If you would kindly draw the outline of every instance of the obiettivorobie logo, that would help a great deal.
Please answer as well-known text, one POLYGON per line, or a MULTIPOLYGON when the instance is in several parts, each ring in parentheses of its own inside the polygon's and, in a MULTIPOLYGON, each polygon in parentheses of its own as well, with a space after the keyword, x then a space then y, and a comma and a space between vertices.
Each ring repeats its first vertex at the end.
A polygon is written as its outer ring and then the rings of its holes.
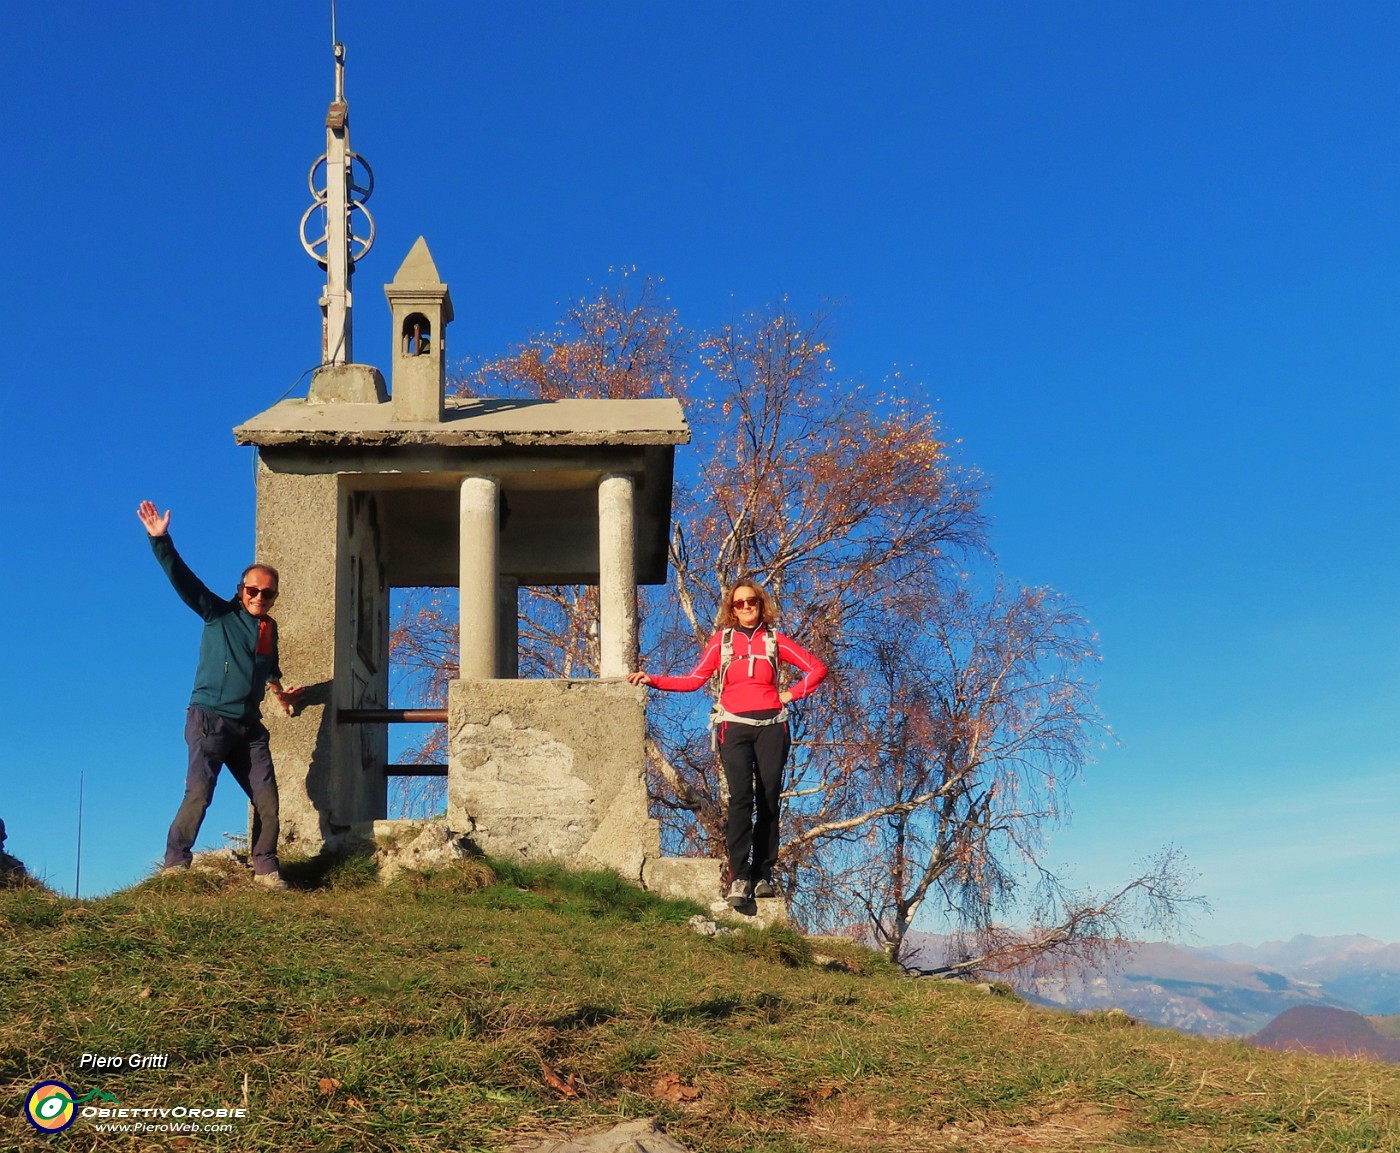
POLYGON ((94 1099, 120 1104, 115 1096, 97 1088, 80 1097, 75 1097, 74 1092, 68 1085, 60 1081, 45 1081, 35 1086, 28 1095, 25 1102, 25 1116, 36 1129, 45 1132, 59 1132, 72 1125, 77 1115, 76 1107, 94 1099))
POLYGON ((99 1131, 128 1132, 231 1132, 233 1122, 241 1122, 248 1117, 248 1107, 196 1105, 124 1107, 115 1095, 97 1088, 79 1096, 65 1082, 50 1080, 36 1085, 26 1097, 24 1113, 31 1125, 46 1134, 66 1130, 78 1117, 93 1121, 99 1131))

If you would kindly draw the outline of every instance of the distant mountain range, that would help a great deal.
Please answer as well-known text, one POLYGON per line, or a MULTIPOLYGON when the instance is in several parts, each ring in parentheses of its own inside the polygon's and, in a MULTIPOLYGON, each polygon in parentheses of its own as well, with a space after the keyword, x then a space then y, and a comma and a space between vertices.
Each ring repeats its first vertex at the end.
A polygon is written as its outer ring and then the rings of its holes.
MULTIPOLYGON (((1267 1031, 1276 1018, 1300 1008, 1322 1008, 1356 1016, 1361 1025, 1372 1028, 1363 1015, 1377 1017, 1400 1014, 1400 944, 1388 944, 1363 936, 1317 937, 1303 935, 1254 947, 1243 945, 1181 947, 1163 943, 1137 943, 1129 956, 1097 972, 1079 976, 1013 976, 1012 982, 1029 999, 1048 1005, 1077 1010, 1120 1008, 1139 1020, 1201 1035, 1267 1038, 1260 1043, 1287 1047, 1283 1033, 1267 1031)), ((919 963, 932 966, 944 962, 946 939, 933 935, 911 934, 919 963)), ((1340 1027, 1335 1018, 1305 1016, 1283 1020, 1282 1032, 1295 1027, 1306 1030, 1340 1027)), ((1298 1047, 1317 1052, 1343 1051, 1319 1047, 1331 1043, 1310 1033, 1297 1035, 1298 1047)), ((1381 1056, 1381 1049, 1365 1049, 1374 1056, 1381 1056)))
POLYGON ((1319 937, 1299 935, 1286 942, 1270 942, 1255 948, 1239 944, 1188 950, 1199 955, 1276 971, 1307 985, 1314 986, 1346 1006, 1364 1014, 1381 1015, 1400 1015, 1400 943, 1387 944, 1364 936, 1319 937))

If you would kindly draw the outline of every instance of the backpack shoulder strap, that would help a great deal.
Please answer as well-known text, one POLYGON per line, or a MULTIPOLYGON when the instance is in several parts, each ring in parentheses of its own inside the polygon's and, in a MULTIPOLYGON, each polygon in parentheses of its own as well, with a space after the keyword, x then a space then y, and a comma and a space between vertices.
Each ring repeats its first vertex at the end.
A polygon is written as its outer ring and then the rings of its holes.
POLYGON ((733 627, 723 629, 721 635, 719 667, 716 674, 716 700, 724 687, 727 670, 733 660, 733 627))
MULTIPOLYGON (((727 670, 734 658, 734 649, 733 640, 734 628, 722 629, 721 638, 719 667, 716 674, 717 680, 716 699, 724 687, 727 670)), ((779 669, 778 643, 776 632, 770 627, 764 626, 765 649, 764 656, 773 669, 774 684, 777 684, 779 669)), ((753 660, 751 641, 749 661, 753 660)))

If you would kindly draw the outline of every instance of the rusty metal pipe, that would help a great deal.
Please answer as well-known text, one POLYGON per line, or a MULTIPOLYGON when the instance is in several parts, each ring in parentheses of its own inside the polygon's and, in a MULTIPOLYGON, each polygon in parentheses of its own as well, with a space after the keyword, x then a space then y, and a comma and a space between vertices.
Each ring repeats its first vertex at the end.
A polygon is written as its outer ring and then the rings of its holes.
POLYGON ((445 764, 435 764, 431 763, 421 764, 392 763, 385 766, 386 776, 418 777, 447 777, 449 767, 445 764))
POLYGON ((432 709, 406 709, 366 708, 364 709, 336 709, 337 720, 341 723, 359 724, 396 723, 444 723, 448 720, 446 708, 432 709))

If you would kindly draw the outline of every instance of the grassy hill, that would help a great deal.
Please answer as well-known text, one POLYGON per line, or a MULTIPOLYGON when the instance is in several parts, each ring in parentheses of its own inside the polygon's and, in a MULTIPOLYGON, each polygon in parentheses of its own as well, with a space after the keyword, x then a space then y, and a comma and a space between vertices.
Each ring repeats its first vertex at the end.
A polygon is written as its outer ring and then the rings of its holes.
POLYGON ((811 942, 781 930, 708 940, 685 926, 694 907, 654 899, 605 876, 473 866, 380 888, 364 863, 350 862, 323 875, 312 866, 286 869, 303 890, 270 894, 235 876, 165 876, 102 900, 78 903, 32 889, 0 893, 0 1073, 5 1089, 0 1148, 96 1149, 501 1150, 528 1134, 580 1130, 647 1115, 690 1150, 699 1151, 892 1150, 1383 1150, 1400 1148, 1400 1068, 1268 1052, 1135 1026, 1112 1013, 1075 1018, 961 984, 908 980, 859 948, 819 943, 843 968, 814 964, 811 942), (228 1133, 104 1134, 86 1117, 59 1136, 38 1136, 20 1115, 27 1092, 45 1079, 64 1080, 77 1096, 102 1091, 129 1108, 246 1108, 228 1133), (83 1055, 168 1054, 166 1068, 82 1068, 83 1055))
POLYGON ((1349 1054, 1400 1064, 1400 1040, 1391 1039, 1378 1030, 1372 1020, 1353 1011, 1325 1006, 1307 1005, 1290 1008, 1249 1039, 1253 1044, 1269 1048, 1332 1055, 1349 1054))

